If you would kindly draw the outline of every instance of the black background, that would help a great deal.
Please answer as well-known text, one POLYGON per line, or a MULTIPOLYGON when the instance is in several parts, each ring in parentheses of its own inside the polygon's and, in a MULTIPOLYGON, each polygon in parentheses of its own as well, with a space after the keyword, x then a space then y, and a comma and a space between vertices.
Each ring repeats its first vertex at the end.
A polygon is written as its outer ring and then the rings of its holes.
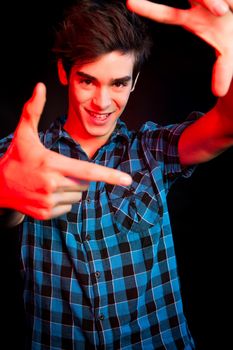
MULTIPOLYGON (((180 276, 185 311, 187 319, 198 349, 202 350, 215 349, 230 349, 230 335, 227 330, 229 321, 226 320, 231 308, 230 258, 231 252, 230 236, 232 232, 232 177, 231 172, 232 148, 219 157, 205 164, 200 165, 190 179, 181 179, 173 187, 168 198, 180 276)), ((30 96, 33 88, 37 81, 43 81, 47 87, 47 101, 40 125, 40 129, 44 129, 58 116, 66 110, 66 93, 58 82, 55 63, 50 52, 52 42, 54 25, 62 17, 63 9, 72 1, 49 1, 41 0, 37 2, 22 1, 15 4, 5 4, 1 15, 2 19, 0 28, 1 46, 1 73, 0 116, 1 120, 0 137, 4 137, 15 129, 24 103, 30 96)), ((215 103, 216 99, 211 92, 211 73, 215 55, 213 50, 193 35, 178 27, 155 24, 151 26, 154 41, 154 47, 149 61, 142 71, 136 89, 133 93, 123 116, 129 127, 137 128, 148 119, 164 124, 183 121, 192 110, 207 112, 215 103)), ((17 261, 18 247, 16 230, 1 230, 1 320, 3 324, 1 341, 7 349, 23 349, 23 337, 24 324, 21 297, 21 286, 18 274, 17 261)), ((187 1, 172 1, 169 5, 187 7, 187 1)))

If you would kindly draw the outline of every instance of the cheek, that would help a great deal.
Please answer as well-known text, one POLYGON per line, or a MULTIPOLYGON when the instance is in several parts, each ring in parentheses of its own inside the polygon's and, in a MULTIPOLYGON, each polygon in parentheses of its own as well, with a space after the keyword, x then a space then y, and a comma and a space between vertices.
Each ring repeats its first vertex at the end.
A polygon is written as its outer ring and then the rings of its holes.
POLYGON ((132 88, 128 87, 122 91, 118 92, 112 92, 112 97, 111 95, 112 101, 114 101, 119 108, 123 109, 126 105, 128 101, 130 96, 131 89, 132 88))
POLYGON ((121 109, 124 109, 128 101, 130 94, 131 93, 129 93, 125 95, 120 97, 119 99, 118 97, 118 104, 121 109))
POLYGON ((72 94, 73 102, 76 104, 80 105, 84 104, 88 102, 92 99, 92 93, 90 91, 86 91, 78 89, 73 89, 72 94))

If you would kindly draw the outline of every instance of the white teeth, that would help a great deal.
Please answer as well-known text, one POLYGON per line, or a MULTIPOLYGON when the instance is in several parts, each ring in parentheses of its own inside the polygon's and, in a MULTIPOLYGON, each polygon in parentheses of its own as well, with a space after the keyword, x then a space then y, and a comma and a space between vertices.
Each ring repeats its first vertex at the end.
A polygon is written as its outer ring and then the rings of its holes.
POLYGON ((99 120, 103 120, 107 119, 110 114, 111 113, 105 114, 98 114, 91 112, 90 111, 90 115, 95 118, 99 120))

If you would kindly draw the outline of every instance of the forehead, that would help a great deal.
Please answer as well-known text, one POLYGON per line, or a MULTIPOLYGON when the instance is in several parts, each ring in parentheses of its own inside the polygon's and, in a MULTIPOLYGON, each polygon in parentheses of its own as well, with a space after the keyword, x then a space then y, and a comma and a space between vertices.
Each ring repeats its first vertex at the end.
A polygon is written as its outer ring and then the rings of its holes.
POLYGON ((133 71, 135 61, 135 57, 133 53, 124 54, 118 51, 113 51, 113 52, 105 54, 99 57, 95 60, 91 62, 82 64, 75 64, 72 69, 72 70, 76 71, 80 71, 96 78, 107 78, 111 79, 113 78, 117 78, 129 75, 131 76, 133 71))

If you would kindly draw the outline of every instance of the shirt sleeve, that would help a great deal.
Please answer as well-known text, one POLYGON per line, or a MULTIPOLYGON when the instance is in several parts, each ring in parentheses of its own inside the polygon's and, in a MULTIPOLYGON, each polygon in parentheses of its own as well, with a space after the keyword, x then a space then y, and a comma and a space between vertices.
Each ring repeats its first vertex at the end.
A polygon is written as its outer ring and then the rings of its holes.
POLYGON ((178 142, 181 135, 185 128, 190 125, 203 115, 202 113, 198 112, 192 112, 184 122, 177 124, 171 124, 167 126, 161 126, 157 124, 153 123, 147 123, 144 127, 142 141, 148 162, 151 168, 159 166, 162 172, 164 181, 169 187, 179 176, 190 177, 197 165, 183 167, 180 162, 178 150, 178 142))
POLYGON ((13 134, 11 134, 7 136, 1 140, 0 141, 0 158, 5 154, 9 147, 11 143, 13 138, 13 134))

